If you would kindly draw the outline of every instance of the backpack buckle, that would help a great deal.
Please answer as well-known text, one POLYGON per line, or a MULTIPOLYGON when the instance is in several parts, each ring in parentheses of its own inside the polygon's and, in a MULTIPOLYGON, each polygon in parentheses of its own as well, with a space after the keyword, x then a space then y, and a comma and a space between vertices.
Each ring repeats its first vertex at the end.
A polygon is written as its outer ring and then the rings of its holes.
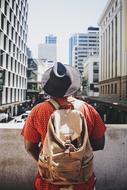
POLYGON ((66 140, 65 144, 65 148, 68 149, 69 148, 71 144, 71 140, 67 139, 69 140, 66 140))
POLYGON ((71 144, 71 140, 66 140, 65 145, 65 149, 66 147, 65 153, 75 152, 75 147, 71 144))

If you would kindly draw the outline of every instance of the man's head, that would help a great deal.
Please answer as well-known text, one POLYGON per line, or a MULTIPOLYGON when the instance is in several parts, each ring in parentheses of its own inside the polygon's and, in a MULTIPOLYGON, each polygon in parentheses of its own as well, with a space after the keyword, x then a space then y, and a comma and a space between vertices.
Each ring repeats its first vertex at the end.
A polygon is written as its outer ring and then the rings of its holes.
POLYGON ((56 62, 53 67, 49 68, 44 74, 42 78, 42 86, 45 92, 53 97, 65 97, 74 94, 75 92, 79 90, 81 83, 80 79, 80 75, 78 71, 73 67, 68 65, 65 65, 59 62, 56 62))

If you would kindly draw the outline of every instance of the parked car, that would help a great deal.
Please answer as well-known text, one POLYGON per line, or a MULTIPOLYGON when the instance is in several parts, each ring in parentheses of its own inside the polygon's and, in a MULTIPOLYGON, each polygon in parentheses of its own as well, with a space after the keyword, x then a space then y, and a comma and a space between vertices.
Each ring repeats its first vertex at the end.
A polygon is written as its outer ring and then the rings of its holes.
POLYGON ((28 110, 24 113, 28 114, 32 111, 30 110, 28 110))
POLYGON ((28 113, 23 113, 23 114, 15 118, 14 122, 18 123, 23 122, 25 121, 28 116, 28 113))

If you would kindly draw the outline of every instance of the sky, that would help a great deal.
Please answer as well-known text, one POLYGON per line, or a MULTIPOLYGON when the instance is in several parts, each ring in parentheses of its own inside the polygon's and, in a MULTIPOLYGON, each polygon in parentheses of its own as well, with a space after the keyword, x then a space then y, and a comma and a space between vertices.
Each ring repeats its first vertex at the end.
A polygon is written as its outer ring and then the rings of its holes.
POLYGON ((89 26, 96 26, 98 25, 98 21, 101 15, 108 0, 28 0, 29 5, 28 20, 28 47, 32 50, 32 54, 34 58, 38 58, 38 47, 39 43, 44 43, 44 40, 46 35, 52 34, 57 36, 57 60, 62 62, 68 64, 69 60, 69 39, 73 34, 78 33, 86 33, 89 26))

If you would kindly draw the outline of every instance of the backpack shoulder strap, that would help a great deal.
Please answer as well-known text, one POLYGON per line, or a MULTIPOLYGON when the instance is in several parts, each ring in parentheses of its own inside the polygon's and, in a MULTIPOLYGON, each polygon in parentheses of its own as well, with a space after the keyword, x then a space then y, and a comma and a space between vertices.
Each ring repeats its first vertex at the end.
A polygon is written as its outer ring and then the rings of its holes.
POLYGON ((73 102, 74 109, 79 110, 80 110, 80 108, 84 106, 84 102, 81 100, 75 99, 74 104, 73 102))
POLYGON ((60 109, 60 105, 56 100, 52 99, 48 99, 47 101, 57 110, 60 109))

